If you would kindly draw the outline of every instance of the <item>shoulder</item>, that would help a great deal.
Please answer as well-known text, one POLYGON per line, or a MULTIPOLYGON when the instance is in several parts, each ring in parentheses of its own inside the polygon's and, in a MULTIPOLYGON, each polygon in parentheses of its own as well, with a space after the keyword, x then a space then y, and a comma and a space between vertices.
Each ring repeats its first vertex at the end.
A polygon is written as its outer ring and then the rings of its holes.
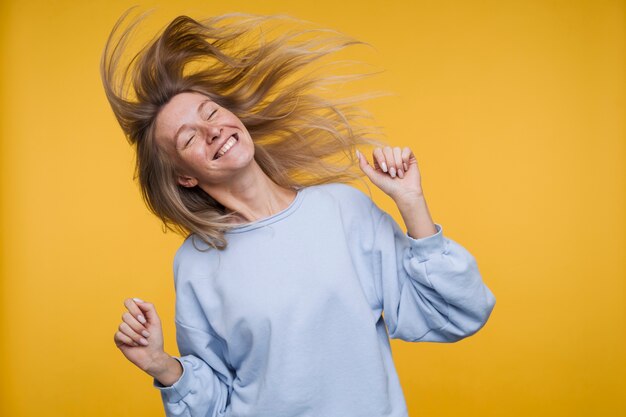
POLYGON ((333 199, 343 205, 347 205, 354 208, 359 207, 370 208, 373 202, 369 195, 352 185, 351 184, 335 182, 336 183, 330 183, 312 186, 309 187, 310 191, 314 191, 333 197, 333 199))
POLYGON ((368 194, 352 185, 345 183, 328 183, 326 184, 311 186, 309 192, 310 200, 312 200, 321 207, 335 208, 340 214, 344 223, 348 223, 363 224, 363 222, 371 222, 376 217, 377 207, 368 194))
POLYGON ((182 243, 174 255, 173 267, 174 277, 176 282, 181 276, 198 275, 203 274, 206 269, 207 265, 211 265, 211 260, 215 255, 216 250, 211 247, 201 240, 199 236, 195 234, 190 234, 182 243), (181 274, 184 270, 185 274, 181 274))

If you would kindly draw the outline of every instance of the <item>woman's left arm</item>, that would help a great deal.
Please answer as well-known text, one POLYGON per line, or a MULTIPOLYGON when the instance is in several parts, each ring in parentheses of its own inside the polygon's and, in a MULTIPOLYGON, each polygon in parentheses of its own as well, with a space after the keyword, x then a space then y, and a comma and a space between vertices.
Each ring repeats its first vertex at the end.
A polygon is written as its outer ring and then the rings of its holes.
POLYGON ((366 158, 357 151, 357 156, 360 167, 373 183, 393 199, 399 209, 410 236, 416 239, 425 237, 435 234, 437 230, 428 210, 421 183, 421 176, 416 158, 410 148, 391 147, 387 146, 383 148, 376 148, 373 152, 373 163, 374 167, 370 166, 366 158))
POLYGON ((484 326, 495 305, 495 297, 488 287, 484 284, 475 259, 463 246, 443 235, 442 227, 432 221, 422 190, 417 162, 409 148, 387 148, 383 150, 377 148, 374 152, 374 169, 370 166, 365 158, 359 155, 360 166, 372 182, 393 198, 398 206, 407 228, 407 233, 403 232, 391 216, 380 209, 372 202, 375 226, 371 246, 374 278, 384 314, 390 337, 410 341, 453 342, 473 334, 484 326))
POLYGON ((400 212, 406 227, 408 235, 413 238, 417 239, 433 235, 437 232, 435 225, 429 213, 425 198, 423 194, 409 198, 400 198, 395 202, 400 212))

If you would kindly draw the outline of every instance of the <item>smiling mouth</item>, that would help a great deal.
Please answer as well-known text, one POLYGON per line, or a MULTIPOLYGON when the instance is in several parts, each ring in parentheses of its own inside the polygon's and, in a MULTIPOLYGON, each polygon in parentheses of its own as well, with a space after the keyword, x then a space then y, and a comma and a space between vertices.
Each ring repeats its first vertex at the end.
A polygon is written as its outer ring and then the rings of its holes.
POLYGON ((229 137, 225 143, 216 153, 213 159, 213 160, 217 160, 230 150, 238 141, 238 133, 235 133, 229 137), (227 150, 222 153, 221 154, 222 149, 230 142, 232 142, 230 145, 227 149, 227 150), (233 138, 234 142, 231 141, 231 138, 233 138))

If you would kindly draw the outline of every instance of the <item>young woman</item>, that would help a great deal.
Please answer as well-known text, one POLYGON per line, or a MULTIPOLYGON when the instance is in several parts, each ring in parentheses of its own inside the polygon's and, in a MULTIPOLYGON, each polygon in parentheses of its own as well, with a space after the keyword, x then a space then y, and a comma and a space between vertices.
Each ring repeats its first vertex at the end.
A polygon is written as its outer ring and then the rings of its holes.
POLYGON ((326 100, 308 90, 333 78, 294 76, 297 71, 320 57, 357 42, 346 37, 324 38, 328 31, 308 32, 317 35, 293 44, 294 32, 247 48, 240 43, 274 17, 231 14, 199 21, 183 16, 176 18, 125 67, 120 64, 128 37, 140 18, 115 38, 127 11, 114 27, 103 54, 101 72, 107 97, 124 132, 137 153, 137 174, 147 206, 169 228, 186 237, 174 258, 176 336, 180 357, 165 353, 161 322, 153 304, 137 298, 125 299, 126 311, 113 340, 127 359, 154 378, 153 385, 160 391, 167 416, 342 417, 407 416, 407 407, 392 359, 389 337, 414 342, 454 342, 474 334, 488 321, 496 299, 482 281, 475 258, 459 244, 442 234, 442 226, 433 222, 427 208, 416 159, 410 148, 391 147, 366 136, 375 130, 357 124, 358 113, 349 100, 326 100), (369 196, 347 183, 364 175, 396 202, 406 226, 406 234, 390 215, 380 209, 369 196), (355 147, 370 144, 379 145, 373 151, 373 167, 355 147), (330 161, 336 155, 347 157, 347 161, 330 161), (240 20, 221 24, 232 16, 240 20))

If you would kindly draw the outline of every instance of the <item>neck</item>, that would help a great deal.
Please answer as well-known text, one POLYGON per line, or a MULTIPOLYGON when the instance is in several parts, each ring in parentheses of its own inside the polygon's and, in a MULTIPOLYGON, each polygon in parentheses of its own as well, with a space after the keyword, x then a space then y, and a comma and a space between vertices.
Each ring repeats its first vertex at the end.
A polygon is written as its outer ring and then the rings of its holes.
POLYGON ((226 208, 228 212, 234 212, 239 219, 238 223, 251 222, 268 217, 281 211, 290 205, 296 195, 296 191, 282 187, 273 182, 263 171, 257 163, 253 162, 246 171, 226 183, 202 186, 203 190, 226 208))

